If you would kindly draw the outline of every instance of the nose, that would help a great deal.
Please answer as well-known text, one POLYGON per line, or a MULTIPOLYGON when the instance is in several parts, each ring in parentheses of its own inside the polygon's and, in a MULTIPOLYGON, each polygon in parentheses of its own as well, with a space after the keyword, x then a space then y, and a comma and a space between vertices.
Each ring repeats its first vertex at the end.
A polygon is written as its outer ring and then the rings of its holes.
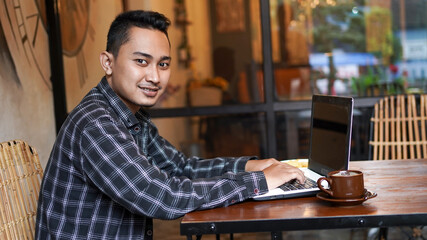
POLYGON ((146 76, 147 81, 157 84, 160 80, 160 76, 158 67, 153 65, 153 66, 147 69, 146 76))

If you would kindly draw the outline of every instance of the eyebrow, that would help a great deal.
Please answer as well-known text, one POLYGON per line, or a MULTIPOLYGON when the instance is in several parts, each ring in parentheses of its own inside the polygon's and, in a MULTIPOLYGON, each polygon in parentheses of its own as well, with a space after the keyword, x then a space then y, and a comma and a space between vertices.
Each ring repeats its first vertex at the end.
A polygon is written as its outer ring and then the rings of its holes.
MULTIPOLYGON (((139 51, 135 52, 134 51, 133 55, 137 55, 145 57, 150 59, 154 59, 155 58, 151 55, 143 52, 137 52, 139 51)), ((171 60, 171 57, 169 56, 162 56, 161 59, 161 61, 167 60, 171 60)))

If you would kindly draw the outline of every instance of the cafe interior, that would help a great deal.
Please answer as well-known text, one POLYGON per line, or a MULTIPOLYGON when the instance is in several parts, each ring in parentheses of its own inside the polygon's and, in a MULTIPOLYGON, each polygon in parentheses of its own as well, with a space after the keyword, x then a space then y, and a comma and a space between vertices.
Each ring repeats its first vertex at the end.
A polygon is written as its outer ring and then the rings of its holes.
MULTIPOLYGON (((354 100, 350 161, 359 161, 426 158, 426 140, 427 44, 427 0, 161 0, 111 0, 107 1, 85 0, 65 1, 20 0, 0 2, 0 44, 1 52, 0 79, 1 109, 0 142, 22 139, 37 151, 41 169, 45 166, 57 133, 67 115, 100 80, 104 73, 99 64, 99 53, 105 49, 108 26, 117 14, 126 10, 141 9, 161 12, 171 20, 169 35, 171 46, 171 77, 165 93, 155 106, 148 110, 161 135, 186 155, 207 158, 219 156, 257 156, 261 158, 292 159, 305 159, 309 158, 312 95, 351 96, 354 100), (397 100, 402 107, 400 120, 410 118, 410 123, 405 123, 404 141, 413 141, 418 143, 401 146, 403 152, 393 149, 400 143, 384 143, 401 130, 381 123, 390 121, 398 110, 397 100)), ((373 239, 378 232, 373 229, 344 229, 283 232, 283 239, 373 239)), ((155 224, 155 239, 185 239, 179 232, 179 219, 174 221, 159 220, 155 224)), ((411 227, 389 229, 388 239, 425 239, 427 229, 421 228, 415 238, 411 227)), ((232 235, 205 235, 202 239, 270 239, 271 235, 264 232, 232 235)))

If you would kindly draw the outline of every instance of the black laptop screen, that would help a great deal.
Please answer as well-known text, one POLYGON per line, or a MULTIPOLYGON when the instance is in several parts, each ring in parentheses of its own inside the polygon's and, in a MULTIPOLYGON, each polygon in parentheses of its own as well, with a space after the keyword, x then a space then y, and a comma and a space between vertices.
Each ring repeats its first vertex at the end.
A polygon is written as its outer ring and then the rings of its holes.
POLYGON ((310 150, 310 155, 309 168, 323 175, 325 175, 332 170, 348 169, 348 164, 350 153, 351 132, 352 124, 353 102, 353 98, 343 97, 314 95, 312 105, 311 127, 310 150))

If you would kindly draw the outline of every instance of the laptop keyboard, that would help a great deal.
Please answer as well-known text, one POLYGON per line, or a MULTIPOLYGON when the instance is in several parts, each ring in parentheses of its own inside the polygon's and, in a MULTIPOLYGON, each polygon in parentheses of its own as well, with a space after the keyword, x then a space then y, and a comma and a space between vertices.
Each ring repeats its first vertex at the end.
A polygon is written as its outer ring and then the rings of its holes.
POLYGON ((296 190, 307 189, 316 188, 318 187, 317 184, 318 183, 313 180, 308 178, 306 178, 305 182, 302 184, 300 184, 297 180, 293 180, 284 184, 278 187, 285 191, 296 190))

